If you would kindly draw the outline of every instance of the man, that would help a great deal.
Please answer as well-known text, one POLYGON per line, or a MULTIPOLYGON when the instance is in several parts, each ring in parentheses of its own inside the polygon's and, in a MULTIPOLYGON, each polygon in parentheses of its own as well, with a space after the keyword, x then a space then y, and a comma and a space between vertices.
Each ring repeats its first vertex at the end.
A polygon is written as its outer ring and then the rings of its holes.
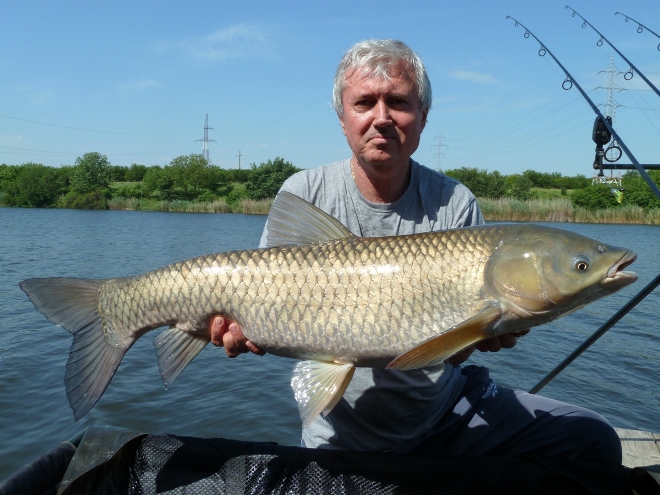
MULTIPOLYGON (((585 409, 497 386, 489 378, 487 369, 474 366, 459 367, 475 349, 471 348, 434 367, 408 371, 358 368, 342 399, 326 417, 319 416, 303 432, 302 444, 308 447, 359 450, 423 453, 429 455, 461 455, 546 456, 621 463, 620 443, 614 431, 602 417, 585 409)), ((414 162, 410 157, 418 147, 431 105, 431 86, 421 59, 402 42, 389 40, 371 40, 358 43, 348 50, 338 67, 333 94, 333 103, 352 154, 350 159, 298 173, 286 181, 281 189, 302 197, 339 220, 355 234, 361 236, 404 235, 481 224, 483 219, 474 196, 460 183, 414 162)), ((258 354, 262 351, 245 338, 236 324, 217 317, 209 324, 213 343, 224 347, 229 357, 250 351, 258 354)), ((504 335, 476 344, 480 351, 497 351, 514 346, 519 335, 504 335)), ((261 240, 263 246, 267 237, 268 223, 261 240)))

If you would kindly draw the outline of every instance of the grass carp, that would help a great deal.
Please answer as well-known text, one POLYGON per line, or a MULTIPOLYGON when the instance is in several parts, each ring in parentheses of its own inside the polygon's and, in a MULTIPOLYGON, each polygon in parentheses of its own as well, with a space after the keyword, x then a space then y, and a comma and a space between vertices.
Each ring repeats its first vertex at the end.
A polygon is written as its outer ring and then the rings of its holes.
POLYGON ((551 321, 636 281, 637 275, 624 269, 636 259, 635 253, 566 231, 538 225, 498 224, 403 236, 358 238, 335 219, 295 195, 280 192, 270 211, 268 248, 214 254, 185 260, 136 276, 99 280, 64 278, 34 278, 19 284, 39 312, 74 335, 65 375, 66 392, 76 420, 84 416, 100 398, 129 348, 144 334, 159 327, 168 326, 154 341, 160 372, 167 387, 210 340, 207 324, 211 315, 220 314, 238 323, 247 337, 265 351, 280 356, 306 360, 297 364, 291 381, 305 427, 322 411, 329 411, 340 398, 351 380, 355 366, 382 367, 405 370, 439 363, 465 348, 490 337, 523 330, 551 321))

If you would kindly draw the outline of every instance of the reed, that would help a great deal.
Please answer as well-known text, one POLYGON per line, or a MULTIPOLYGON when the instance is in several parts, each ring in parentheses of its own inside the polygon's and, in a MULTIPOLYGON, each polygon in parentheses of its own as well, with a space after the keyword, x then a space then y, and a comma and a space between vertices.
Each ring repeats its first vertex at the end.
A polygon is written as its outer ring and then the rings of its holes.
POLYGON ((142 201, 136 198, 113 198, 108 203, 111 210, 141 210, 171 212, 214 213, 268 214, 272 203, 272 199, 262 200, 258 201, 247 199, 231 204, 222 198, 207 202, 189 201, 182 200, 166 201, 142 201))
MULTIPOLYGON (((593 211, 578 207, 574 207, 570 200, 564 197, 550 197, 522 200, 506 197, 496 199, 478 198, 479 205, 487 221, 546 222, 611 223, 660 225, 660 208, 646 210, 635 205, 626 205, 614 208, 593 211)), ((111 210, 144 210, 174 212, 237 213, 267 215, 272 204, 272 199, 259 200, 243 199, 235 203, 228 203, 222 198, 208 202, 186 201, 182 200, 149 202, 133 198, 113 198, 108 203, 111 210)))
POLYGON ((649 224, 656 225, 660 224, 660 209, 645 210, 637 205, 627 205, 594 211, 579 207, 574 207, 570 200, 566 198, 540 198, 523 201, 512 198, 502 198, 494 199, 478 198, 479 205, 487 221, 554 222, 643 224, 649 224))

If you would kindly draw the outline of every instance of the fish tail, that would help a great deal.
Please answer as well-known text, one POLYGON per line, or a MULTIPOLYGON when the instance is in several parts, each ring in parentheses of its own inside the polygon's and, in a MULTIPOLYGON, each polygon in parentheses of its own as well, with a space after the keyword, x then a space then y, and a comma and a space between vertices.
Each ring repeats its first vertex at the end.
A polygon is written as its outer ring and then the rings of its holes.
POLYGON ((66 367, 65 380, 66 393, 76 421, 85 416, 103 394, 130 345, 124 348, 112 345, 105 337, 102 318, 99 314, 97 297, 104 280, 97 280, 66 278, 36 278, 22 281, 19 286, 27 295, 38 311, 44 314, 50 322, 63 327, 73 335, 73 341, 66 367))

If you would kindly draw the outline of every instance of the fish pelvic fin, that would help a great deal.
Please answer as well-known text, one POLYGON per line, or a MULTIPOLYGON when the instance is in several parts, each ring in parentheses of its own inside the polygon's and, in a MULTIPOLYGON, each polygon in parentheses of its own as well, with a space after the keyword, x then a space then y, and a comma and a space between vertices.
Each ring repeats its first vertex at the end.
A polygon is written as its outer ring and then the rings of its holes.
POLYGON ((74 336, 66 367, 65 378, 66 393, 76 421, 85 416, 102 396, 127 350, 132 343, 125 347, 116 347, 106 340, 102 320, 99 314, 97 303, 98 293, 104 281, 72 278, 45 278, 25 280, 19 284, 39 312, 43 313, 49 321, 64 328, 74 336))
POLYGON ((158 337, 154 339, 154 344, 158 359, 159 370, 165 386, 167 388, 210 341, 208 335, 205 336, 188 333, 172 325, 168 330, 163 331, 158 337))
POLYGON ((298 363, 294 369, 291 383, 298 406, 304 429, 321 413, 328 414, 340 400, 349 384, 353 376, 355 369, 352 364, 342 364, 314 361, 304 361, 298 363))
POLYGON ((428 339, 410 350, 400 355, 387 365, 387 369, 408 370, 438 364, 465 348, 489 337, 488 329, 502 314, 500 303, 491 303, 476 315, 453 327, 439 335, 428 339))
POLYGON ((284 191, 278 194, 274 201, 269 213, 267 227, 268 231, 267 238, 267 247, 296 246, 308 244, 319 244, 351 237, 355 235, 339 221, 310 203, 292 193, 284 191))

